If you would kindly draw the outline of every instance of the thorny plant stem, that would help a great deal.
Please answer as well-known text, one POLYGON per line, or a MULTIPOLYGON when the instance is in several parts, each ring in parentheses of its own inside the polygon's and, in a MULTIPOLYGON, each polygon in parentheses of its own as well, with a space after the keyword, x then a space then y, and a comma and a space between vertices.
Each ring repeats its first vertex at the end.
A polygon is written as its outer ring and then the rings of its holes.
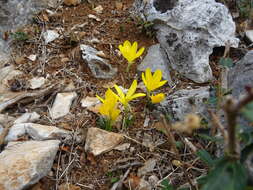
POLYGON ((237 102, 231 98, 227 100, 227 101, 224 106, 224 108, 225 114, 226 112, 228 127, 227 125, 228 135, 228 156, 231 156, 229 157, 239 159, 239 154, 236 150, 237 145, 236 134, 236 123, 239 112, 245 105, 252 101, 253 101, 253 88, 247 87, 246 88, 247 94, 241 99, 238 101, 237 102))

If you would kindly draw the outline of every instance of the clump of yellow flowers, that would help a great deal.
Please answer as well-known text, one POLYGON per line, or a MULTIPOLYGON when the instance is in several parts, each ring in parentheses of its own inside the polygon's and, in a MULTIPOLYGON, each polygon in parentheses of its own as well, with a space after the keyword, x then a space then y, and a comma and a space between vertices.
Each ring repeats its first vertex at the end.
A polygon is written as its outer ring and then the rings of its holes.
POLYGON ((126 71, 128 72, 130 67, 134 62, 134 60, 141 56, 143 53, 145 49, 144 47, 143 47, 138 50, 138 43, 136 41, 132 44, 127 40, 122 44, 118 46, 120 47, 118 47, 121 53, 126 60, 127 58, 128 64, 126 71))
POLYGON ((160 70, 156 70, 152 76, 151 69, 149 68, 148 67, 145 71, 145 73, 142 73, 142 79, 147 91, 147 94, 153 104, 161 102, 165 98, 165 94, 163 93, 159 93, 155 95, 154 96, 153 91, 162 86, 168 81, 166 80, 161 81, 162 77, 162 71, 160 70))
POLYGON ((114 94, 111 89, 108 89, 105 94, 105 99, 102 98, 97 95, 97 97, 102 103, 102 104, 99 108, 99 113, 103 116, 104 116, 103 120, 101 121, 103 124, 105 129, 109 131, 113 130, 112 129, 112 126, 118 117, 120 113, 120 111, 117 107, 117 99, 114 95, 114 94))
MULTIPOLYGON (((133 80, 133 81, 126 93, 121 87, 115 84, 114 88, 116 92, 113 92, 110 88, 106 91, 104 99, 97 95, 97 97, 102 103, 99 108, 99 112, 102 116, 102 124, 106 130, 112 130, 112 126, 120 115, 121 111, 119 108, 119 104, 122 104, 123 110, 122 109, 123 117, 123 127, 129 126, 133 119, 131 108, 129 102, 134 99, 146 96, 149 98, 149 103, 151 102, 153 104, 160 103, 165 98, 165 94, 161 93, 155 94, 153 91, 164 85, 167 81, 162 79, 162 70, 156 70, 153 75, 150 68, 146 68, 145 73, 142 73, 142 79, 147 91, 147 95, 143 93, 136 93, 137 85, 137 80, 133 80)), ((138 47, 137 41, 132 44, 127 40, 126 40, 123 45, 119 45, 119 48, 123 56, 127 59, 128 63, 127 71, 136 58, 142 55, 144 51, 144 47, 143 47, 137 51, 138 47)))

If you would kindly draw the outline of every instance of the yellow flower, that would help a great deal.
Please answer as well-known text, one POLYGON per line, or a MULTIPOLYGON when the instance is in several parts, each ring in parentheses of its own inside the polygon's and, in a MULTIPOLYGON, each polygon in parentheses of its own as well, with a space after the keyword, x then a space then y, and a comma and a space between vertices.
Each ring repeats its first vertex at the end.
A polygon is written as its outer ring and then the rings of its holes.
POLYGON ((104 101, 106 102, 102 104, 99 108, 99 113, 104 116, 105 116, 109 119, 114 122, 116 120, 120 113, 120 110, 116 108, 116 105, 112 105, 114 104, 108 101, 104 101))
POLYGON ((126 94, 126 96, 120 88, 119 86, 115 85, 114 86, 115 90, 116 88, 117 94, 118 95, 114 94, 115 96, 125 107, 128 106, 128 102, 136 98, 146 96, 144 93, 136 93, 135 95, 135 93, 137 86, 137 82, 138 81, 134 80, 126 94))
POLYGON ((105 99, 104 99, 97 95, 96 96, 103 104, 106 99, 114 98, 114 96, 112 90, 109 88, 108 88, 105 94, 105 99))
POLYGON ((160 93, 158 94, 153 96, 152 94, 151 97, 151 101, 153 104, 158 103, 159 103, 164 100, 165 96, 165 94, 164 93, 160 93))
POLYGON ((142 79, 146 87, 148 92, 150 92, 164 85, 167 81, 165 80, 161 81, 162 77, 162 71, 160 70, 156 70, 154 74, 152 75, 150 68, 147 68, 144 75, 144 73, 142 73, 142 79))
POLYGON ((145 49, 144 47, 143 47, 137 51, 138 47, 138 43, 136 42, 134 42, 131 46, 131 43, 127 40, 126 40, 123 45, 119 45, 119 47, 118 47, 124 58, 126 58, 129 63, 133 63, 134 60, 142 55, 145 49))
POLYGON ((105 94, 105 99, 102 98, 97 95, 97 98, 103 103, 99 108, 99 113, 104 116, 106 116, 106 117, 114 122, 116 120, 120 113, 120 111, 121 110, 117 109, 117 99, 114 95, 114 94, 111 89, 108 89, 105 94))

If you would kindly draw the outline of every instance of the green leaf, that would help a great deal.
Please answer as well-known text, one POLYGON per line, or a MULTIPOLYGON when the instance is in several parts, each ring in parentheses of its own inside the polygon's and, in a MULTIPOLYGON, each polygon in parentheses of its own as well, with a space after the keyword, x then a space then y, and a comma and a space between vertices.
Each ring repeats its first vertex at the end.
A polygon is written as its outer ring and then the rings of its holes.
POLYGON ((251 186, 247 186, 245 190, 253 190, 253 187, 251 186))
POLYGON ((247 179, 247 174, 245 169, 243 165, 238 161, 232 161, 225 157, 217 162, 214 168, 210 171, 208 175, 201 180, 202 185, 201 190, 245 190, 247 179))
POLYGON ((247 104, 243 110, 241 111, 244 117, 250 121, 251 122, 253 122, 253 102, 250 102, 252 103, 247 104))
POLYGON ((202 149, 203 150, 199 150, 196 152, 197 156, 199 156, 200 159, 204 162, 210 167, 212 167, 214 165, 214 161, 211 156, 207 151, 202 149))
POLYGON ((222 58, 219 60, 219 64, 225 67, 228 67, 229 68, 233 66, 233 60, 230 58, 222 58))
POLYGON ((119 182, 119 178, 117 177, 112 177, 110 181, 111 181, 112 184, 117 182, 118 180, 119 182))
POLYGON ((162 186, 163 184, 162 190, 174 190, 173 186, 170 184, 169 185, 169 181, 170 180, 166 179, 162 181, 161 184, 162 186))
POLYGON ((207 135, 205 134, 200 134, 202 133, 196 135, 204 140, 205 140, 212 142, 216 142, 221 141, 224 139, 216 137, 207 135))

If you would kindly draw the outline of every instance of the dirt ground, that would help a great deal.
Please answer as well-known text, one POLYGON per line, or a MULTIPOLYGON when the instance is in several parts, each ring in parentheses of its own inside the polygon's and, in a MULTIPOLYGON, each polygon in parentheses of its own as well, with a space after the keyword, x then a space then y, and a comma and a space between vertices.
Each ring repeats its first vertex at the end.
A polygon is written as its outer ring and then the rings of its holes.
MULTIPOLYGON (((199 159, 192 149, 205 149, 213 154, 215 148, 214 143, 208 141, 198 135, 187 136, 174 132, 173 133, 178 144, 179 151, 178 155, 172 152, 165 134, 161 132, 157 126, 161 125, 155 114, 145 109, 143 101, 134 101, 132 108, 136 118, 134 124, 127 129, 121 130, 115 128, 113 132, 123 132, 130 138, 124 140, 132 145, 129 150, 121 151, 114 150, 96 157, 84 151, 85 138, 88 128, 97 126, 98 115, 86 109, 81 107, 80 100, 84 97, 104 94, 108 85, 115 83, 128 88, 134 79, 141 80, 136 68, 140 61, 133 65, 129 73, 125 73, 126 61, 117 52, 118 45, 126 40, 138 42, 140 47, 148 47, 156 42, 155 37, 149 37, 140 31, 137 25, 136 18, 132 18, 129 13, 129 9, 133 3, 133 0, 122 1, 114 0, 102 0, 91 4, 85 1, 76 6, 64 6, 57 9, 56 14, 50 15, 47 11, 43 11, 34 17, 33 23, 21 29, 29 34, 29 40, 25 42, 13 42, 13 60, 17 69, 25 73, 10 82, 11 88, 15 91, 27 90, 27 80, 37 76, 47 77, 51 84, 74 84, 78 97, 73 103, 70 114, 63 118, 52 121, 47 110, 52 104, 57 92, 45 97, 40 98, 28 104, 23 104, 10 108, 7 112, 19 114, 25 111, 36 111, 41 115, 40 124, 53 125, 82 134, 84 141, 80 144, 74 144, 70 145, 62 144, 56 158, 51 172, 32 188, 32 190, 51 190, 55 189, 64 190, 77 190, 82 189, 107 190, 127 172, 130 174, 124 181, 124 189, 134 189, 141 179, 137 175, 137 170, 143 165, 146 160, 153 158, 157 160, 156 168, 143 177, 148 181, 150 176, 155 176, 161 181, 168 178, 173 185, 178 186, 194 183, 199 176, 206 174, 207 168, 199 159), (118 74, 112 79, 104 80, 94 78, 85 62, 81 59, 80 44, 86 44, 104 52, 111 65, 118 69, 118 74), (41 34, 42 30, 62 28, 60 38, 47 45, 43 45, 41 34), (103 6, 103 14, 97 14, 93 9, 99 5, 103 6), (154 146, 147 147, 142 145, 143 139, 148 139, 154 146), (34 63, 25 57, 34 54, 39 58, 34 63), (102 20, 97 21, 88 17, 89 13, 95 15, 102 20), (146 117, 150 119, 148 127, 143 126, 146 117), (99 43, 90 43, 93 38, 98 38, 99 43), (175 160, 179 160, 184 166, 176 164, 175 160)), ((167 86, 162 89, 167 95, 186 86, 198 86, 192 82, 179 76, 175 73, 172 73, 173 80, 177 81, 177 86, 173 89, 167 86)), ((220 71, 216 61, 223 55, 224 49, 220 48, 211 57, 211 65, 216 79, 212 85, 218 84, 220 71)), ((231 55, 234 60, 238 60, 244 53, 237 50, 231 50, 231 55)), ((204 128, 201 133, 206 134, 206 129, 204 128)), ((203 125, 208 125, 203 121, 203 125)))

